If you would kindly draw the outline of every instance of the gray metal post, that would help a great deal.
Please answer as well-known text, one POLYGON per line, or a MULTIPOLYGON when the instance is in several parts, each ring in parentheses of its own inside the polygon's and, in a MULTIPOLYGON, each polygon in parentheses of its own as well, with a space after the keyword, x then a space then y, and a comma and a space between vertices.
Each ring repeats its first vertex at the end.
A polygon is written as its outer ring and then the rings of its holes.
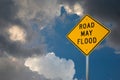
POLYGON ((86 56, 86 80, 89 80, 89 56, 86 56))

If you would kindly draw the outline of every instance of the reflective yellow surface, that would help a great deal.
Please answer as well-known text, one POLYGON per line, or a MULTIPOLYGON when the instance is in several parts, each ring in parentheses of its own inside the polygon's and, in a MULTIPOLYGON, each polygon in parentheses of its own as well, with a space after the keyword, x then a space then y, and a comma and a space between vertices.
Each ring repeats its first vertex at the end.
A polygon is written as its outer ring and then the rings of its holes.
POLYGON ((102 40, 105 39, 105 38, 110 32, 111 31, 100 23, 98 22, 90 16, 88 15, 86 15, 86 16, 82 18, 80 22, 67 34, 67 38, 80 50, 87 56, 94 50, 97 45, 99 45, 102 40))

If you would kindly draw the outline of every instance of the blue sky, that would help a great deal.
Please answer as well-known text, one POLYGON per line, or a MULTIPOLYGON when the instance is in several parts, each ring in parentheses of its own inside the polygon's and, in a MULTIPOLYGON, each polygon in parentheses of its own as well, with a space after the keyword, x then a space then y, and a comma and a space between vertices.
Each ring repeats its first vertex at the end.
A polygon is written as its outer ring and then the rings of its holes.
POLYGON ((67 33, 71 31, 71 30, 81 19, 84 15, 88 14, 97 20, 111 30, 111 32, 109 36, 103 40, 89 56, 89 80, 119 80, 120 69, 120 33, 119 28, 120 15, 119 17, 120 9, 119 0, 82 0, 27 0, 1 0, 0 3, 1 7, 0 8, 0 80, 86 80, 86 70, 85 72, 86 66, 86 56, 71 43, 66 37, 67 33))
MULTIPOLYGON (((57 56, 66 58, 67 59, 71 59, 73 60, 75 64, 75 68, 76 72, 75 77, 76 77, 81 80, 85 80, 85 67, 86 63, 85 62, 85 58, 84 54, 79 51, 73 44, 66 39, 66 34, 78 23, 81 18, 75 14, 67 14, 63 7, 63 10, 61 10, 61 14, 64 14, 65 16, 63 21, 60 20, 60 18, 62 15, 57 18, 55 23, 56 23, 54 27, 55 27, 55 36, 47 36, 48 47, 50 46, 54 47, 49 51, 53 51, 55 52, 57 56)), ((119 68, 120 64, 119 65, 120 55, 114 53, 115 51, 115 50, 107 46, 104 47, 100 49, 95 49, 90 55, 90 67, 89 65, 90 71, 90 76, 89 74, 90 79, 95 80, 119 80, 119 72, 120 72, 119 68)), ((104 45, 106 42, 106 38, 105 40, 99 45, 104 45)))

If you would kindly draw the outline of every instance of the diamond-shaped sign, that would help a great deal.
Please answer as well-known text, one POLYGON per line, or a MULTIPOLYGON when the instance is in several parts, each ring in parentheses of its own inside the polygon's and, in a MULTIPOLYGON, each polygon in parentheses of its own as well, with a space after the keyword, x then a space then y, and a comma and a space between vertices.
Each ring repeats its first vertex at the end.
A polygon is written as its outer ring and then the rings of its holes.
POLYGON ((67 34, 67 38, 80 50, 87 56, 94 50, 97 45, 99 45, 102 40, 106 38, 105 37, 110 33, 110 30, 94 19, 90 16, 89 15, 85 15, 87 16, 83 17, 81 21, 67 34))

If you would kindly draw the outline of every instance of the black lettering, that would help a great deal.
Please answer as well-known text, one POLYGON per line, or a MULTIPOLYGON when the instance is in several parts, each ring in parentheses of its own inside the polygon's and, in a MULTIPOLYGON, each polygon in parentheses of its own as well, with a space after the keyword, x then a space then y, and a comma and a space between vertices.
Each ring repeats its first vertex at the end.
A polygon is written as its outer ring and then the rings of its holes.
POLYGON ((81 36, 87 36, 92 35, 92 31, 94 30, 88 30, 90 31, 87 30, 85 31, 81 31, 81 36))
POLYGON ((85 45, 86 44, 88 43, 88 39, 86 37, 84 40, 85 45))
POLYGON ((86 24, 84 22, 83 27, 85 30, 86 28, 86 24))
POLYGON ((93 23, 95 22, 91 22, 91 28, 93 28, 95 24, 93 23))
POLYGON ((89 34, 87 30, 86 32, 86 37, 88 35, 89 37, 89 34))
POLYGON ((89 38, 77 39, 77 44, 82 44, 80 45, 85 44, 93 44, 97 42, 97 38, 95 37, 91 37, 89 38))
POLYGON ((89 42, 91 45, 92 41, 92 38, 89 38, 89 42))
POLYGON ((77 44, 79 44, 80 40, 81 39, 77 39, 77 44))
POLYGON ((79 29, 82 29, 82 24, 80 24, 79 27, 79 29))
POLYGON ((82 39, 77 39, 77 44, 83 44, 83 43, 82 39))
POLYGON ((94 30, 89 30, 90 34, 91 35, 92 35, 92 31, 94 30))
POLYGON ((85 44, 83 42, 83 39, 81 39, 81 44, 85 44))
POLYGON ((90 28, 91 24, 90 26, 90 23, 88 23, 87 28, 90 28))
POLYGON ((85 36, 85 31, 81 31, 81 36, 85 36))
POLYGON ((95 37, 93 37, 93 43, 96 43, 97 42, 97 38, 95 37))
POLYGON ((86 23, 88 24, 84 23, 79 25, 79 29, 80 29, 93 28, 95 25, 95 23, 93 22, 89 23, 86 23))

